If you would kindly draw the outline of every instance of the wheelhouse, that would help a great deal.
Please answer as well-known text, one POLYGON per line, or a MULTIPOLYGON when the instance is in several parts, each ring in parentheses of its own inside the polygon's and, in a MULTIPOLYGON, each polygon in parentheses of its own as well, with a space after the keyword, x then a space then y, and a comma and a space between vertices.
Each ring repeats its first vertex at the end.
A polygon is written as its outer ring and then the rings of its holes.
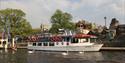
POLYGON ((89 35, 81 34, 76 34, 78 35, 74 35, 72 39, 71 43, 83 43, 90 42, 88 43, 92 42, 95 42, 97 37, 93 35, 89 35))

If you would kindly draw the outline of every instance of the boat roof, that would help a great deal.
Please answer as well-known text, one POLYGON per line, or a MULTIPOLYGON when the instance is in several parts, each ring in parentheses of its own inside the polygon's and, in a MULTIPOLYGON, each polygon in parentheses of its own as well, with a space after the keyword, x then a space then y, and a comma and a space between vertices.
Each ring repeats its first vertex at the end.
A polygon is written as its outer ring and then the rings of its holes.
POLYGON ((77 34, 72 37, 79 38, 97 38, 97 37, 93 35, 83 34, 77 34))

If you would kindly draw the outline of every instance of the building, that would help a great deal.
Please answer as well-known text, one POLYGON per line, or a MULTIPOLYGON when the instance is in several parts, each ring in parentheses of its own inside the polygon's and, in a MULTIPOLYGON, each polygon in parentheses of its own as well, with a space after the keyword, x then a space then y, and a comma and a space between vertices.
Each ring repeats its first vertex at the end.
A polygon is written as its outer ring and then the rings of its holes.
POLYGON ((116 34, 119 35, 124 35, 125 33, 125 24, 121 24, 123 25, 118 25, 117 29, 116 30, 116 34))
POLYGON ((76 33, 79 33, 88 34, 90 30, 89 31, 89 26, 87 26, 89 23, 87 21, 83 20, 79 21, 76 23, 76 29, 77 29, 76 33))
POLYGON ((110 25, 109 29, 116 30, 117 26, 118 28, 119 22, 116 18, 115 18, 113 18, 110 25))

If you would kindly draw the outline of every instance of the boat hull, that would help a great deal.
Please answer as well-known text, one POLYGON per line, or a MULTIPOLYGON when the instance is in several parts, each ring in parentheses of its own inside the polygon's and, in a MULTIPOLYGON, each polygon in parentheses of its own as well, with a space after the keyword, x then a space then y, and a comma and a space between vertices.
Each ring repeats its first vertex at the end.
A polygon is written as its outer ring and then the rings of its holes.
POLYGON ((85 46, 28 46, 28 49, 33 50, 37 50, 50 51, 99 51, 103 45, 104 44, 93 44, 95 45, 85 46))

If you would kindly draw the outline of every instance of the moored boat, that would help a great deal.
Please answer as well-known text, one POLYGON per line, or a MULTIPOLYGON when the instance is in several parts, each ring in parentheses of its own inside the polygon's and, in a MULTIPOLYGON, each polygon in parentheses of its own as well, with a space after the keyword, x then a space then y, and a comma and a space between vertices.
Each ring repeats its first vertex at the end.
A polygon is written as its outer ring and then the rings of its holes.
POLYGON ((41 41, 29 41, 28 44, 28 49, 31 50, 36 50, 51 51, 99 51, 100 49, 103 45, 104 44, 96 44, 95 42, 97 37, 93 35, 79 34, 75 34, 77 35, 65 36, 54 36, 48 37, 36 38, 40 40, 41 41))
POLYGON ((8 48, 8 39, 0 39, 0 48, 6 48, 4 49, 8 48))

